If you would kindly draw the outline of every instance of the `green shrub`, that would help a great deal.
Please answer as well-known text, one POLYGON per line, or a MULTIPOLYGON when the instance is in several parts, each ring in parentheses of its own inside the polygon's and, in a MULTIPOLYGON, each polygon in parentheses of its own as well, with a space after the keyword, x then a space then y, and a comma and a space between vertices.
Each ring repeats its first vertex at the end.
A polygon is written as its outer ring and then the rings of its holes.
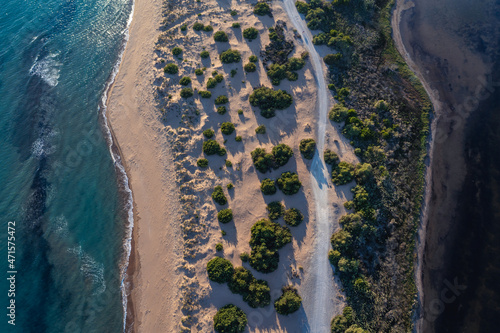
POLYGON ((182 26, 181 24, 180 30, 182 31, 186 31, 187 29, 187 24, 183 24, 182 26))
POLYGON ((228 40, 228 35, 223 31, 217 31, 213 36, 215 41, 218 42, 227 42, 228 40))
POLYGON ((254 224, 251 229, 251 234, 250 245, 252 249, 250 260, 250 265, 259 272, 268 273, 277 269, 279 261, 279 253, 276 251, 291 241, 291 234, 289 229, 267 219, 261 219, 254 224))
POLYGON ((286 223, 287 224, 291 226, 297 226, 303 221, 304 217, 302 213, 298 209, 294 208, 291 208, 284 211, 284 219, 286 223))
POLYGON ((282 203, 277 201, 275 201, 269 203, 266 208, 268 212, 268 217, 272 220, 276 220, 280 218, 283 215, 284 211, 284 207, 282 203))
POLYGON ((228 208, 229 209, 223 209, 219 211, 217 216, 220 223, 228 223, 233 220, 233 215, 232 210, 228 208))
POLYGON ((204 26, 203 31, 208 32, 213 31, 213 27, 210 25, 206 25, 208 26, 204 26))
POLYGON ((265 125, 259 125, 255 130, 256 134, 266 134, 266 129, 265 125))
POLYGON ((181 78, 179 82, 180 85, 184 85, 185 86, 190 84, 191 82, 191 78, 186 76, 185 76, 181 78))
POLYGON ((210 91, 208 91, 200 90, 199 93, 202 98, 211 98, 212 94, 210 91))
POLYGON ((183 88, 180 93, 180 96, 183 98, 187 98, 192 97, 194 93, 192 89, 190 88, 183 88))
POLYGON ((339 162, 339 158, 337 154, 329 149, 326 149, 324 152, 324 160, 326 164, 332 165, 334 166, 339 162))
POLYGON ((209 78, 206 85, 207 87, 207 89, 211 89, 216 87, 217 83, 217 81, 213 78, 209 78))
POLYGON ((208 163, 209 163, 207 159, 203 158, 201 158, 197 160, 197 166, 201 168, 205 168, 208 167, 208 163))
POLYGON ((341 53, 337 53, 335 54, 327 54, 323 59, 325 63, 326 64, 330 66, 337 65, 339 64, 342 58, 342 54, 341 53))
POLYGON ((258 2, 254 7, 254 13, 257 15, 262 16, 271 14, 271 9, 269 5, 265 2, 258 2))
POLYGON ((257 66, 253 63, 250 62, 250 63, 245 64, 244 66, 244 70, 247 72, 255 72, 257 68, 257 66))
POLYGON ((221 115, 224 115, 227 111, 226 107, 225 106, 221 106, 217 108, 217 113, 221 115))
POLYGON ((356 165, 354 172, 354 179, 355 177, 357 183, 360 184, 364 184, 373 178, 373 168, 371 164, 367 163, 361 163, 356 165))
POLYGON ((226 155, 227 152, 225 148, 221 148, 217 154, 220 156, 222 156, 226 155))
POLYGON ((242 115, 243 114, 243 110, 242 109, 238 109, 237 111, 238 115, 242 115))
POLYGON ((273 147, 272 152, 275 161, 278 166, 284 166, 289 160, 293 155, 293 151, 290 147, 285 144, 277 144, 279 145, 273 147))
POLYGON ((231 304, 229 304, 219 309, 214 318, 214 330, 218 333, 243 333, 247 325, 247 318, 244 312, 239 308, 231 304))
POLYGON ((302 186, 297 174, 293 172, 286 172, 281 174, 280 178, 277 179, 277 183, 278 187, 283 193, 287 195, 291 195, 295 194, 300 190, 301 186, 302 186))
POLYGON ((240 255, 240 260, 241 258, 242 262, 248 262, 250 258, 250 255, 246 252, 242 252, 240 255))
POLYGON ((289 70, 296 71, 301 69, 305 66, 305 62, 303 59, 299 58, 290 58, 287 63, 288 67, 289 70))
POLYGON ((234 188, 234 185, 232 183, 228 183, 226 186, 227 189, 230 190, 234 188))
POLYGON ((217 83, 221 83, 224 79, 223 75, 221 74, 218 74, 214 75, 214 78, 217 83))
POLYGON ((286 74, 286 78, 290 81, 294 81, 298 80, 298 74, 296 72, 288 71, 284 74, 286 74))
POLYGON ((348 183, 353 180, 354 174, 354 167, 353 165, 346 162, 341 162, 333 169, 332 174, 332 182, 336 185, 343 185, 348 183))
POLYGON ((209 139, 203 143, 203 152, 207 155, 211 155, 218 154, 221 149, 221 147, 218 142, 212 139, 209 139))
POLYGON ((223 250, 223 244, 221 243, 217 243, 215 247, 216 251, 219 252, 223 250))
POLYGON ((229 122, 225 122, 221 124, 221 132, 226 135, 229 135, 233 133, 235 129, 235 127, 233 123, 229 122))
POLYGON ((193 29, 196 31, 201 31, 204 27, 204 25, 202 23, 198 22, 197 22, 193 24, 193 29))
POLYGON ((240 23, 236 22, 232 24, 232 28, 236 28, 234 29, 239 28, 240 28, 241 24, 240 26, 240 23))
POLYGON ((195 74, 199 76, 202 75, 203 75, 203 70, 198 68, 198 69, 195 70, 195 74))
POLYGON ((256 28, 252 27, 248 28, 243 31, 243 37, 249 40, 250 41, 257 38, 258 36, 258 31, 256 28))
POLYGON ((271 154, 266 153, 265 149, 259 148, 254 149, 251 153, 252 160, 257 170, 261 172, 262 173, 264 173, 268 171, 272 168, 273 168, 275 164, 274 160, 274 156, 271 154))
POLYGON ((255 107, 259 107, 261 110, 261 115, 266 118, 270 118, 274 116, 276 109, 284 109, 290 106, 293 100, 292 96, 285 91, 281 90, 277 90, 277 91, 267 87, 260 87, 255 89, 252 93, 249 98, 250 104, 255 107))
POLYGON ((330 110, 329 114, 329 118, 331 121, 338 122, 342 122, 346 120, 348 116, 349 112, 349 110, 344 106, 339 103, 338 103, 330 110))
POLYGON ((232 162, 230 160, 226 160, 225 163, 226 167, 228 168, 232 167, 232 162))
POLYGON ((237 69, 231 69, 230 73, 231 77, 234 77, 237 73, 237 69))
POLYGON ((174 47, 172 50, 172 54, 176 56, 180 55, 183 51, 182 48, 178 47, 174 47))
POLYGON ((244 301, 248 303, 253 308, 266 306, 270 304, 270 289, 266 281, 255 279, 250 271, 242 267, 237 267, 235 270, 232 278, 228 285, 232 292, 243 296, 244 301))
POLYGON ((344 333, 354 322, 353 316, 353 312, 351 307, 345 307, 342 315, 338 315, 333 318, 331 324, 331 332, 334 333, 344 333))
POLYGON ((298 293, 297 289, 292 286, 286 286, 282 288, 282 295, 275 301, 274 305, 277 313, 284 315, 290 314, 296 311, 300 308, 302 300, 298 293))
POLYGON ((217 105, 224 104, 228 103, 228 97, 224 95, 222 95, 218 96, 215 100, 215 104, 217 105))
POLYGON ((203 131, 203 135, 207 138, 209 139, 213 137, 215 135, 215 131, 214 133, 213 129, 207 129, 203 131))
POLYGON ((280 81, 286 78, 287 74, 287 67, 285 64, 281 65, 277 63, 274 63, 269 66, 267 73, 268 76, 271 80, 273 85, 279 85, 280 81))
POLYGON ((328 89, 332 91, 336 91, 336 88, 334 84, 328 84, 328 89))
POLYGON ((249 61, 253 63, 259 62, 258 61, 258 57, 254 55, 252 55, 249 57, 249 61))
POLYGON ((316 144, 314 139, 310 138, 308 139, 302 139, 300 142, 299 149, 304 158, 309 159, 313 159, 316 148, 316 144))
POLYGON ((277 250, 272 250, 268 249, 265 245, 260 245, 253 248, 252 249, 250 258, 249 263, 251 267, 260 272, 265 273, 269 273, 274 271, 278 268, 279 260, 279 254, 277 250))
POLYGON ((226 64, 231 63, 235 63, 240 61, 241 59, 241 55, 239 51, 237 50, 228 49, 220 54, 220 58, 221 62, 226 64))
POLYGON ((242 141, 242 137, 240 136, 236 136, 235 139, 235 141, 240 142, 242 141))
POLYGON ((265 179, 263 179, 260 188, 264 195, 271 195, 276 193, 277 189, 275 183, 275 181, 267 178, 265 179))
POLYGON ((168 63, 164 68, 164 73, 171 74, 177 74, 178 72, 178 67, 177 65, 173 63, 168 63))
POLYGON ((236 16, 237 15, 237 11, 235 10, 231 10, 230 13, 231 16, 236 16))
POLYGON ((233 266, 229 260, 220 257, 216 257, 212 259, 207 263, 207 270, 208 276, 210 280, 219 283, 226 283, 230 281, 234 272, 233 266))
POLYGON ((374 106, 377 110, 384 111, 388 110, 389 108, 389 106, 387 102, 383 100, 380 100, 376 102, 374 106))
POLYGON ((309 4, 300 0, 295 2, 295 5, 299 13, 303 14, 307 14, 310 8, 309 4))
POLYGON ((213 191, 211 196, 214 201, 220 205, 224 205, 227 204, 227 199, 225 195, 221 186, 216 186, 213 191))
POLYGON ((201 58, 209 58, 210 54, 209 51, 204 50, 204 51, 201 52, 200 55, 201 58))

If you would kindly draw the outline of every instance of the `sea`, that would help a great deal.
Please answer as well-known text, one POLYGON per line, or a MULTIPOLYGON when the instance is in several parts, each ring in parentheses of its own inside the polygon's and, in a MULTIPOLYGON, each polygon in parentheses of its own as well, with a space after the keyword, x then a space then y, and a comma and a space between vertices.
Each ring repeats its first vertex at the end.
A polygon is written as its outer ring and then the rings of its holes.
POLYGON ((126 301, 124 279, 129 257, 132 220, 132 202, 127 178, 114 147, 105 115, 107 92, 116 74, 128 35, 128 30, 133 10, 133 0, 5 0, 0 11, 0 275, 0 332, 124 332, 126 301))

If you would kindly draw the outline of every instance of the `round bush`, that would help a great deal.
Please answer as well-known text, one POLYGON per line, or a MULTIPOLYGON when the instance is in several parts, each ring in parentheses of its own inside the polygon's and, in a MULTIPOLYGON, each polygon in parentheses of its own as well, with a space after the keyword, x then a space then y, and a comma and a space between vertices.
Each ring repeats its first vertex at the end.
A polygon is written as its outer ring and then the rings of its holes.
POLYGON ((224 79, 223 75, 221 74, 218 74, 214 75, 214 80, 218 83, 222 82, 224 79))
POLYGON ((263 194, 267 195, 271 195, 276 193, 277 189, 275 183, 275 181, 267 178, 265 179, 263 179, 263 180, 260 187, 263 194))
POLYGON ((178 72, 178 67, 177 65, 173 63, 168 63, 164 68, 164 73, 171 74, 177 74, 178 72))
POLYGON ((218 154, 221 149, 221 148, 218 142, 212 139, 209 139, 203 143, 203 152, 207 155, 211 155, 218 154))
POLYGON ((284 109, 288 107, 292 104, 293 100, 292 96, 285 91, 281 90, 276 90, 266 87, 260 87, 255 89, 252 93, 249 98, 250 104, 255 107, 259 107, 261 110, 261 115, 267 118, 273 117, 275 115, 274 110, 277 109, 284 109))
POLYGON ((206 85, 207 87, 207 89, 215 88, 217 84, 217 81, 213 78, 209 78, 206 85))
POLYGON ((256 134, 264 134, 266 133, 266 129, 265 125, 259 125, 255 130, 256 134))
POLYGON ((217 108, 217 113, 221 115, 224 115, 227 111, 226 107, 225 106, 221 106, 217 108))
POLYGON ((205 168, 208 167, 208 163, 209 163, 207 159, 203 158, 197 160, 197 166, 201 168, 205 168))
POLYGON ((203 70, 198 68, 198 69, 195 70, 195 74, 199 76, 202 75, 203 75, 203 70))
POLYGON ((247 72, 255 72, 257 68, 257 66, 253 63, 250 62, 250 63, 245 64, 244 66, 244 70, 247 72))
POLYGON ((221 333, 241 333, 245 330, 247 323, 247 318, 244 312, 236 306, 230 304, 220 308, 214 317, 214 328, 216 332, 221 333))
POLYGON ((303 221, 304 217, 302 213, 298 209, 294 208, 291 208, 284 211, 284 219, 286 223, 287 224, 291 226, 297 226, 303 221))
POLYGON ((324 152, 324 159, 326 164, 335 165, 338 163, 339 159, 338 155, 334 152, 329 149, 326 149, 324 152))
POLYGON ((242 137, 240 136, 236 136, 235 139, 235 141, 240 142, 242 141, 242 137))
POLYGON ((240 61, 241 59, 241 55, 239 51, 237 50, 228 49, 220 54, 220 58, 221 62, 226 64, 231 63, 235 63, 240 61))
POLYGON ((233 220, 233 215, 232 210, 228 208, 229 209, 224 209, 220 211, 219 211, 217 216, 220 223, 228 223, 233 220))
POLYGON ((233 123, 229 122, 225 122, 221 124, 221 132, 226 135, 229 135, 233 133, 235 129, 235 127, 233 123))
POLYGON ((200 96, 203 98, 211 98, 212 94, 210 91, 206 91, 203 90, 199 91, 200 96))
POLYGON ((233 264, 229 260, 219 257, 217 257, 210 260, 207 264, 207 270, 208 276, 210 280, 219 283, 226 283, 230 281, 234 272, 233 264))
POLYGON ((280 218, 283 215, 284 209, 283 203, 276 201, 269 203, 266 208, 268 212, 268 215, 271 220, 276 220, 280 218))
POLYGON ((288 61, 288 68, 293 71, 296 71, 301 69, 305 66, 305 62, 303 59, 299 58, 290 58, 288 61))
POLYGON ((232 28, 240 28, 240 23, 238 22, 236 22, 232 24, 232 28))
POLYGON ((186 86, 190 84, 191 82, 191 78, 186 76, 180 79, 179 84, 182 85, 186 86))
POLYGON ((337 53, 335 54, 327 54, 323 59, 325 63, 326 64, 330 66, 340 63, 340 62, 342 58, 342 54, 341 53, 337 53))
POLYGON ((293 155, 293 151, 290 147, 285 144, 278 144, 277 146, 273 147, 272 152, 274 156, 275 161, 278 166, 284 166, 289 160, 293 155))
POLYGON ((192 97, 194 93, 192 89, 190 88, 183 88, 180 93, 180 96, 183 98, 187 98, 192 97))
POLYGON ((183 48, 178 47, 174 47, 172 50, 172 54, 176 56, 181 54, 183 50, 181 49, 183 48))
POLYGON ((249 57, 249 61, 253 63, 259 62, 258 61, 258 57, 254 55, 252 55, 249 57))
POLYGON ((203 31, 208 32, 213 31, 213 27, 210 25, 206 25, 208 26, 204 26, 203 31))
POLYGON ((353 165, 346 162, 341 162, 333 169, 332 174, 332 182, 336 185, 343 185, 348 183, 353 180, 354 176, 354 169, 355 169, 353 165))
POLYGON ((201 31, 204 27, 205 26, 201 23, 199 22, 195 22, 197 23, 194 23, 193 28, 196 31, 201 31))
POLYGON ((302 300, 298 293, 297 289, 291 286, 287 286, 282 288, 283 294, 275 301, 274 305, 277 313, 284 315, 290 314, 296 311, 300 308, 302 300))
POLYGON ((223 31, 217 31, 213 36, 215 41, 218 42, 227 42, 228 40, 228 35, 223 31))
POLYGON ((201 52, 200 55, 201 58, 209 58, 210 54, 208 51, 205 50, 201 52))
POLYGON ((220 205, 224 205, 227 204, 227 199, 225 195, 221 186, 216 186, 213 191, 211 196, 214 201, 220 205))
POLYGON ((229 103, 227 102, 229 101, 227 96, 225 95, 220 95, 222 96, 218 96, 215 100, 215 104, 217 105, 229 103))
POLYGON ((304 139, 300 141, 299 149, 303 156, 307 159, 313 159, 316 148, 316 145, 315 140, 310 138, 311 139, 304 139))
POLYGON ((265 2, 258 2, 254 7, 254 13, 259 16, 268 15, 271 13, 271 9, 269 5, 265 2))
POLYGON ((252 27, 245 29, 243 32, 243 37, 251 41, 252 40, 257 38, 258 36, 258 30, 256 29, 257 28, 252 27))
POLYGON ((203 134, 205 137, 210 139, 211 138, 215 135, 215 131, 214 133, 213 129, 207 129, 203 131, 203 134))
POLYGON ((240 254, 240 258, 242 261, 243 262, 248 262, 250 258, 250 255, 246 252, 244 252, 240 254))
POLYGON ((223 244, 221 243, 217 243, 215 247, 216 251, 219 252, 223 250, 223 244))
POLYGON ((286 173, 282 173, 280 178, 278 178, 277 183, 278 187, 283 193, 287 195, 291 195, 295 194, 300 190, 301 186, 302 186, 297 174, 293 172, 284 172, 286 173))

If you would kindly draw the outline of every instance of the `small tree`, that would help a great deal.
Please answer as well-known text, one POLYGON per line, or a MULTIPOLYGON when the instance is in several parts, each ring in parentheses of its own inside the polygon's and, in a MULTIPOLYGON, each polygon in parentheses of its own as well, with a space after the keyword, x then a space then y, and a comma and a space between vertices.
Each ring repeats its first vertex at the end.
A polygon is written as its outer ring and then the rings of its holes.
POLYGON ((239 51, 237 50, 228 49, 220 54, 220 58, 221 62, 226 64, 231 63, 235 63, 240 61, 241 59, 241 55, 239 51))
POLYGON ((266 129, 265 125, 259 125, 255 130, 256 134, 264 134, 266 133, 266 129))
POLYGON ((174 47, 172 50, 172 54, 176 56, 180 55, 183 51, 182 48, 178 47, 174 47))
POLYGON ((199 93, 202 98, 211 98, 212 94, 210 91, 208 91, 200 90, 199 93))
POLYGON ((233 274, 234 270, 233 266, 229 260, 217 257, 210 260, 207 264, 207 270, 208 276, 210 280, 219 283, 226 283, 230 281, 233 274))
POLYGON ((225 122, 221 124, 221 132, 226 135, 229 135, 233 133, 235 129, 235 127, 233 123, 229 122, 225 122))
POLYGON ((227 199, 225 195, 221 186, 216 186, 213 191, 211 196, 214 201, 220 205, 224 205, 227 204, 227 199))
POLYGON ((291 226, 297 226, 303 221, 304 217, 302 213, 298 209, 294 208, 292 208, 285 210, 284 215, 284 217, 285 223, 291 226))
POLYGON ((209 139, 213 137, 215 134, 214 130, 212 129, 207 129, 203 131, 203 135, 207 138, 209 139))
POLYGON ((228 40, 228 35, 223 31, 217 31, 213 36, 215 41, 218 42, 227 42, 228 40))
POLYGON ((194 93, 192 89, 190 88, 183 88, 180 93, 180 96, 183 98, 187 98, 192 97, 194 93))
POLYGON ((239 22, 236 22, 232 24, 232 28, 236 28, 234 29, 240 28, 240 26, 241 26, 239 22))
POLYGON ((275 181, 267 178, 265 179, 263 179, 263 180, 260 187, 263 194, 268 195, 270 195, 275 194, 277 189, 276 188, 275 181))
POLYGON ((276 220, 280 218, 283 214, 284 210, 284 207, 282 203, 278 201, 274 201, 269 203, 266 208, 268 212, 268 215, 271 220, 276 220))
POLYGON ((193 29, 196 31, 201 31, 204 27, 204 25, 202 23, 198 22, 197 22, 193 24, 193 29))
POLYGON ((300 308, 302 300, 298 293, 297 289, 292 286, 286 286, 282 288, 283 295, 275 301, 274 305, 277 313, 284 315, 290 314, 296 311, 300 308))
POLYGON ((168 63, 164 68, 164 73, 171 74, 177 74, 178 72, 178 67, 177 65, 173 63, 168 63))
POLYGON ((250 41, 257 38, 258 36, 258 31, 256 28, 252 27, 248 28, 243 31, 243 37, 249 40, 250 41))
POLYGON ((179 84, 182 85, 186 86, 190 84, 191 82, 191 78, 186 76, 185 76, 180 79, 179 84))
POLYGON ((203 152, 207 155, 211 155, 218 154, 221 149, 221 148, 218 142, 212 139, 209 139, 203 143, 203 152))
POLYGON ((329 149, 326 149, 324 152, 324 160, 326 164, 334 165, 334 166, 339 162, 339 158, 337 154, 329 149))
POLYGON ((228 223, 233 220, 233 215, 232 210, 228 208, 229 209, 224 209, 220 211, 219 211, 217 216, 220 223, 228 223))
POLYGON ((271 14, 271 9, 269 5, 265 2, 258 2, 254 7, 254 13, 257 15, 262 16, 271 14))
POLYGON ((231 304, 229 304, 219 309, 214 318, 214 330, 218 333, 243 333, 247 325, 247 318, 244 312, 239 308, 231 304))
POLYGON ((205 168, 208 167, 208 163, 209 163, 207 159, 203 158, 197 160, 197 166, 201 168, 205 168))
POLYGON ((277 146, 273 147, 272 152, 274 156, 275 161, 278 166, 284 166, 289 160, 293 155, 293 151, 290 147, 285 144, 278 144, 277 146))
POLYGON ((249 57, 249 61, 253 63, 259 62, 258 61, 258 57, 254 55, 252 55, 249 57))
POLYGON ((278 178, 277 183, 278 187, 283 193, 287 195, 291 195, 295 194, 300 190, 301 186, 302 186, 297 174, 293 172, 286 172, 281 174, 280 178, 278 178))
POLYGON ((218 96, 215 100, 215 104, 217 105, 224 104, 228 103, 228 97, 224 95, 222 95, 218 96))
POLYGON ((205 50, 201 52, 200 55, 201 58, 209 58, 210 54, 208 51, 205 50))
POLYGON ((300 141, 299 149, 303 156, 307 159, 313 159, 316 148, 316 144, 314 139, 310 138, 308 139, 304 139, 300 141))

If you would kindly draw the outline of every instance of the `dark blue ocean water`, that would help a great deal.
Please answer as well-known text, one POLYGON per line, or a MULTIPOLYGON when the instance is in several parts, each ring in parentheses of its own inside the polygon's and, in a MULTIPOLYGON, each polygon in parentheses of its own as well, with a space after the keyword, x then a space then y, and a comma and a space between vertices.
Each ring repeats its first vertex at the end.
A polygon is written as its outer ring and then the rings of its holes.
POLYGON ((126 185, 110 152, 106 128, 100 104, 121 52, 132 7, 132 0, 5 0, 0 11, 0 275, 0 332, 118 332, 123 330, 122 274, 127 258, 126 242, 128 221, 126 185), (15 223, 15 262, 8 262, 8 221, 15 223), (11 300, 15 300, 15 326, 9 324, 8 309, 11 300), (15 296, 9 293, 10 284, 7 279, 11 270, 15 270, 15 296))

